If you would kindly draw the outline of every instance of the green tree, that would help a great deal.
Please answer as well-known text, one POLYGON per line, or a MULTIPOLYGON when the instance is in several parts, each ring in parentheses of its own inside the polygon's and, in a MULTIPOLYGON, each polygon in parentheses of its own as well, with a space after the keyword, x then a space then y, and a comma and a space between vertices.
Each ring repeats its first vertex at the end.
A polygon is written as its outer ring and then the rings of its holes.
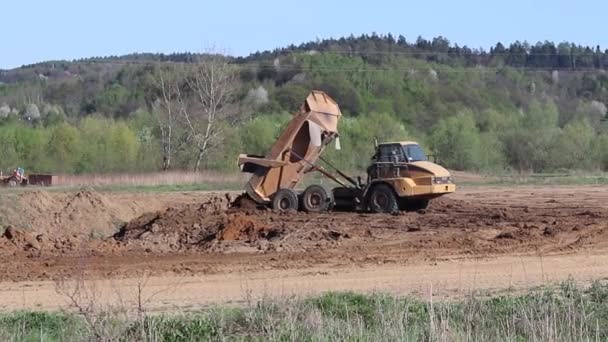
POLYGON ((80 143, 78 130, 74 127, 67 124, 62 124, 62 125, 54 127, 51 131, 49 142, 47 146, 47 155, 54 163, 54 170, 61 172, 69 172, 78 171, 75 167, 75 163, 78 159, 78 154, 80 143))
POLYGON ((531 104, 529 110, 524 115, 522 119, 522 126, 528 129, 550 129, 558 126, 559 116, 559 112, 557 107, 554 102, 550 100, 544 103, 534 100, 531 104))
POLYGON ((288 114, 283 114, 281 115, 258 115, 253 119, 245 123, 240 129, 240 137, 241 145, 246 149, 245 153, 264 155, 268 152, 270 147, 276 140, 288 121, 290 120, 292 116, 288 114))
POLYGON ((512 167, 521 172, 539 172, 551 170, 554 164, 553 159, 556 153, 550 149, 559 136, 560 132, 559 128, 541 129, 533 130, 522 128, 514 128, 503 135, 502 140, 506 159, 512 167))
POLYGON ((135 133, 123 122, 120 122, 113 125, 110 133, 107 138, 109 141, 109 148, 112 153, 111 158, 108 162, 110 171, 129 171, 134 169, 136 165, 140 144, 140 143, 135 133))
POLYGON ((365 170, 369 164, 374 151, 374 140, 376 139, 380 142, 409 140, 414 138, 408 131, 405 125, 393 115, 386 113, 374 113, 353 117, 347 117, 343 118, 339 127, 340 141, 341 149, 337 150, 331 147, 325 152, 325 156, 339 167, 349 170, 365 170))
POLYGON ((608 171, 608 134, 604 133, 599 136, 594 140, 592 145, 593 151, 592 155, 595 162, 595 166, 604 171, 608 171))
POLYGON ((300 107, 303 103, 306 97, 310 93, 310 89, 300 84, 289 83, 278 89, 274 96, 276 100, 281 106, 285 110, 289 112, 296 112, 300 107))
POLYGON ((594 164, 592 148, 592 144, 595 138, 595 132, 587 120, 579 120, 566 125, 556 141, 549 148, 553 152, 551 156, 551 164, 553 169, 574 169, 583 170, 592 168, 594 164))
POLYGON ((463 170, 480 169, 483 165, 479 154, 480 152, 481 140, 474 120, 471 114, 465 113, 461 113, 457 115, 442 119, 434 129, 430 138, 430 143, 432 148, 437 154, 439 158, 447 167, 459 170, 463 170))
POLYGON ((3 172, 7 172, 14 167, 19 161, 18 152, 16 151, 15 126, 13 125, 6 125, 4 126, 0 126, 0 169, 3 172))

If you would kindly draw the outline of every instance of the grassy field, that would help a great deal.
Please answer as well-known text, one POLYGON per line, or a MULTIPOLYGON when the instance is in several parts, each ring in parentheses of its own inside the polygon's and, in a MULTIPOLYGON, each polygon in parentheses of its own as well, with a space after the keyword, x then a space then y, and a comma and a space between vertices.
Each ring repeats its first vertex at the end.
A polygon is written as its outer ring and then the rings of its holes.
POLYGON ((215 172, 184 172, 177 171, 173 172, 146 173, 138 174, 111 174, 89 175, 64 175, 58 177, 58 183, 56 188, 63 189, 90 187, 102 191, 138 191, 155 192, 178 191, 200 191, 223 190, 234 190, 241 189, 246 180, 245 174, 237 173, 231 173, 227 174, 215 172))
POLYGON ((423 301, 380 294, 364 295, 352 293, 331 293, 309 298, 270 299, 240 307, 216 307, 197 312, 168 315, 146 315, 144 311, 129 315, 118 311, 86 312, 82 315, 59 313, 25 312, 0 314, 0 339, 18 341, 73 341, 88 340, 195 341, 208 340, 249 341, 320 341, 339 340, 362 341, 394 341, 398 340, 427 341, 601 341, 608 339, 608 285, 597 282, 588 287, 577 286, 572 282, 566 282, 556 287, 532 290, 528 293, 489 298, 472 295, 459 301, 449 302, 423 301))
POLYGON ((55 183, 49 187, 41 187, 33 186, 12 188, 0 187, 0 197, 13 193, 35 189, 42 189, 46 191, 77 191, 83 188, 89 188, 105 192, 162 192, 187 191, 241 190, 247 179, 245 174, 237 173, 224 174, 215 172, 185 172, 178 171, 174 172, 145 173, 137 174, 97 174, 75 175, 58 175, 55 183))

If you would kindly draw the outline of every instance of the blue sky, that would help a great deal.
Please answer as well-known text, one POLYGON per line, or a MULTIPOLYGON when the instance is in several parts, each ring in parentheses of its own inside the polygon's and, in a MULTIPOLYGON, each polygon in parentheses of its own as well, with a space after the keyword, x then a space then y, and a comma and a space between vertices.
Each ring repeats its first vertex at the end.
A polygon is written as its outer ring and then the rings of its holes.
POLYGON ((541 40, 570 41, 586 45, 608 47, 608 1, 521 0, 499 1, 464 0, 456 1, 334 1, 328 0, 286 1, 174 0, 170 1, 110 0, 0 0, 0 67, 4 69, 51 59, 72 59, 84 57, 125 54, 133 52, 172 52, 220 50, 237 55, 328 37, 337 37, 371 32, 401 34, 413 42, 419 34, 428 39, 440 34, 461 45, 487 48, 499 41, 509 43, 518 40, 533 42, 541 40))

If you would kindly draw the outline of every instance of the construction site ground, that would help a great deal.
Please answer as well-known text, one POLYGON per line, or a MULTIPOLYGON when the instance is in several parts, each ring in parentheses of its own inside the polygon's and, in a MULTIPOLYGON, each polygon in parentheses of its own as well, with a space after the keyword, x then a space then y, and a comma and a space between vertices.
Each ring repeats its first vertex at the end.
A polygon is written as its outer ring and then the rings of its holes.
POLYGON ((473 292, 492 293, 521 290, 571 279, 584 283, 608 278, 608 186, 524 186, 518 187, 464 186, 454 194, 435 200, 427 210, 396 215, 334 212, 315 214, 295 212, 277 213, 257 208, 246 201, 238 201, 238 193, 209 192, 165 193, 101 193, 92 189, 52 192, 38 190, 2 191, 0 215, 4 233, 0 238, 0 307, 4 310, 69 308, 69 300, 57 289, 63 284, 82 284, 95 291, 97 302, 135 305, 139 293, 150 311, 188 310, 216 304, 237 304, 266 297, 305 295, 331 290, 375 291, 420 297, 457 298, 473 292))

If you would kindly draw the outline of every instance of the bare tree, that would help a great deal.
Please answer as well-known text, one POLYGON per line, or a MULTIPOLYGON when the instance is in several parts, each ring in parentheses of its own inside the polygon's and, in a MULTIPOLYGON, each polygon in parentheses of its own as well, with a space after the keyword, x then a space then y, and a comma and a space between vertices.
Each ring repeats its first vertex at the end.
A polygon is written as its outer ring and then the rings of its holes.
POLYGON ((248 111, 239 110, 234 97, 238 84, 234 66, 230 64, 225 56, 217 54, 207 54, 192 65, 183 64, 168 66, 157 66, 155 73, 155 98, 153 109, 158 124, 163 160, 162 170, 171 169, 173 156, 187 148, 192 148, 195 156, 194 165, 195 171, 199 171, 203 161, 210 151, 224 141, 224 130, 226 126, 233 124, 248 111))
POLYGON ((224 56, 215 54, 202 57, 194 66, 186 79, 189 89, 192 93, 194 102, 191 107, 184 111, 184 118, 191 132, 192 143, 196 149, 195 171, 199 171, 203 160, 210 150, 220 144, 223 140, 223 128, 227 124, 234 124, 238 117, 238 111, 233 98, 237 85, 237 80, 235 71, 224 56))
POLYGON ((184 76, 181 67, 169 68, 158 65, 154 73, 155 99, 152 105, 152 109, 157 121, 157 126, 160 133, 160 140, 162 151, 162 169, 167 170, 171 168, 174 155, 185 147, 192 137, 192 131, 189 129, 183 130, 184 119, 186 111, 186 106, 182 94, 182 88, 184 81, 184 76))

